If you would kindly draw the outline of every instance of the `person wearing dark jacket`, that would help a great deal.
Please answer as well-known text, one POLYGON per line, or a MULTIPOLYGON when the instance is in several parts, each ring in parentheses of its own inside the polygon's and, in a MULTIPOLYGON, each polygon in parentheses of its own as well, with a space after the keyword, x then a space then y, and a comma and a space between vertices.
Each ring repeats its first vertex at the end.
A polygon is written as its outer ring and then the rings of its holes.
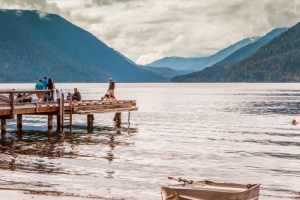
POLYGON ((108 92, 109 98, 107 99, 111 100, 109 99, 114 98, 116 102, 116 98, 114 92, 115 87, 115 83, 114 83, 112 78, 109 78, 110 84, 109 85, 108 92))
POLYGON ((78 92, 77 88, 74 88, 73 100, 74 99, 76 101, 81 101, 81 95, 79 91, 78 92))
POLYGON ((48 90, 51 90, 52 91, 50 96, 52 96, 48 99, 50 103, 51 100, 52 102, 54 98, 53 95, 53 90, 55 89, 55 85, 50 77, 49 79, 48 77, 48 90))

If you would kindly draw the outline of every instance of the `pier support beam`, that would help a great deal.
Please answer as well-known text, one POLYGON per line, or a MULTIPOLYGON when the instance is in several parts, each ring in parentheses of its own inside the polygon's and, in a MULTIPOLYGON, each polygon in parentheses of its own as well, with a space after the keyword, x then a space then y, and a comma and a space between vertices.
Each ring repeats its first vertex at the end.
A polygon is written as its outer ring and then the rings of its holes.
POLYGON ((48 130, 52 130, 53 124, 53 115, 48 115, 48 130))
POLYGON ((17 129, 18 131, 22 130, 22 114, 17 114, 17 129))
POLYGON ((113 120, 114 121, 116 122, 117 126, 120 126, 122 122, 121 117, 121 112, 117 113, 115 113, 115 116, 113 120))
POLYGON ((93 127, 94 115, 92 114, 88 114, 87 116, 87 120, 88 132, 93 132, 93 127))
POLYGON ((1 132, 2 134, 6 134, 6 119, 1 119, 1 132))
POLYGON ((57 131, 60 131, 61 127, 61 122, 60 117, 62 116, 58 115, 57 116, 57 131))
POLYGON ((128 111, 128 124, 130 124, 130 111, 128 111))
POLYGON ((61 127, 62 123, 61 125, 62 113, 62 109, 63 109, 61 104, 61 100, 60 99, 56 100, 58 101, 58 107, 59 109, 57 115, 57 131, 60 131, 61 129, 61 127))

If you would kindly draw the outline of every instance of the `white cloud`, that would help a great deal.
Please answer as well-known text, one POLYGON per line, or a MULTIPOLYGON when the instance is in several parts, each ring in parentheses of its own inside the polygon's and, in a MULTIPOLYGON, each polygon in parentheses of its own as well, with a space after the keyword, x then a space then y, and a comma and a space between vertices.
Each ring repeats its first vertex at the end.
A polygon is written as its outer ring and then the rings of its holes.
POLYGON ((41 11, 36 11, 36 12, 39 16, 39 18, 43 19, 41 18, 46 18, 48 14, 49 13, 41 11))
POLYGON ((75 24, 89 31, 109 46, 117 50, 140 64, 145 64, 166 56, 198 57, 210 55, 244 38, 254 36, 263 35, 277 27, 289 27, 300 21, 300 1, 296 0, 291 0, 287 1, 283 0, 228 0, 224 1, 218 0, 163 0, 53 0, 0 0, 0 9, 10 8, 19 9, 35 9, 44 12, 49 12, 58 14, 75 24))

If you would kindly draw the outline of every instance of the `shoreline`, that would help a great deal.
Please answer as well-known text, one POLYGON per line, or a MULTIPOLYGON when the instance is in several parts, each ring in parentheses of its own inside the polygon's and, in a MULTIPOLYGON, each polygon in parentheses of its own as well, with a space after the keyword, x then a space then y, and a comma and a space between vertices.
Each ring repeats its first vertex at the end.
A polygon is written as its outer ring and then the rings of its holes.
POLYGON ((38 200, 57 200, 61 199, 68 200, 96 200, 94 199, 101 200, 108 200, 110 199, 98 197, 87 197, 77 196, 70 194, 65 194, 57 192, 47 191, 34 191, 28 190, 10 189, 0 188, 0 193, 1 199, 10 200, 33 200, 31 199, 38 200))

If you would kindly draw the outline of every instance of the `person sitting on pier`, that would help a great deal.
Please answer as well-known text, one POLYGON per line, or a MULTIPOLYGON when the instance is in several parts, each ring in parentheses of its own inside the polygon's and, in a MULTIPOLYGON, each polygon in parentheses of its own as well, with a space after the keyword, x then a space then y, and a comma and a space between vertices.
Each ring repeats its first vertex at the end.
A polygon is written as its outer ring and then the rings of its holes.
POLYGON ((109 94, 107 93, 102 97, 101 98, 102 102, 104 100, 107 100, 105 101, 109 100, 109 94))
POLYGON ((114 98, 115 102, 116 100, 116 98, 114 94, 115 84, 116 83, 114 83, 112 78, 109 78, 110 84, 109 83, 108 93, 109 97, 108 100, 111 100, 109 99, 114 98))
POLYGON ((79 91, 78 92, 77 88, 74 88, 73 100, 77 101, 81 101, 81 95, 79 91))
POLYGON ((72 99, 73 102, 74 100, 74 96, 70 93, 72 92, 68 92, 68 94, 66 98, 67 102, 68 101, 70 100, 70 96, 72 99))
MULTIPOLYGON (((35 90, 44 90, 44 84, 42 83, 42 79, 38 79, 40 80, 36 83, 35 90)), ((41 93, 36 93, 37 99, 38 97, 38 102, 42 102, 43 100, 43 96, 45 96, 41 93)))
MULTIPOLYGON (((20 98, 26 94, 23 93, 20 93, 16 94, 16 99, 20 98)), ((21 101, 18 101, 18 103, 23 103, 23 100, 19 100, 21 101)))
MULTIPOLYGON (((24 99, 23 98, 23 103, 31 103, 32 101, 32 97, 28 96, 30 97, 28 97, 24 99)), ((25 93, 24 95, 26 95, 25 93)))

